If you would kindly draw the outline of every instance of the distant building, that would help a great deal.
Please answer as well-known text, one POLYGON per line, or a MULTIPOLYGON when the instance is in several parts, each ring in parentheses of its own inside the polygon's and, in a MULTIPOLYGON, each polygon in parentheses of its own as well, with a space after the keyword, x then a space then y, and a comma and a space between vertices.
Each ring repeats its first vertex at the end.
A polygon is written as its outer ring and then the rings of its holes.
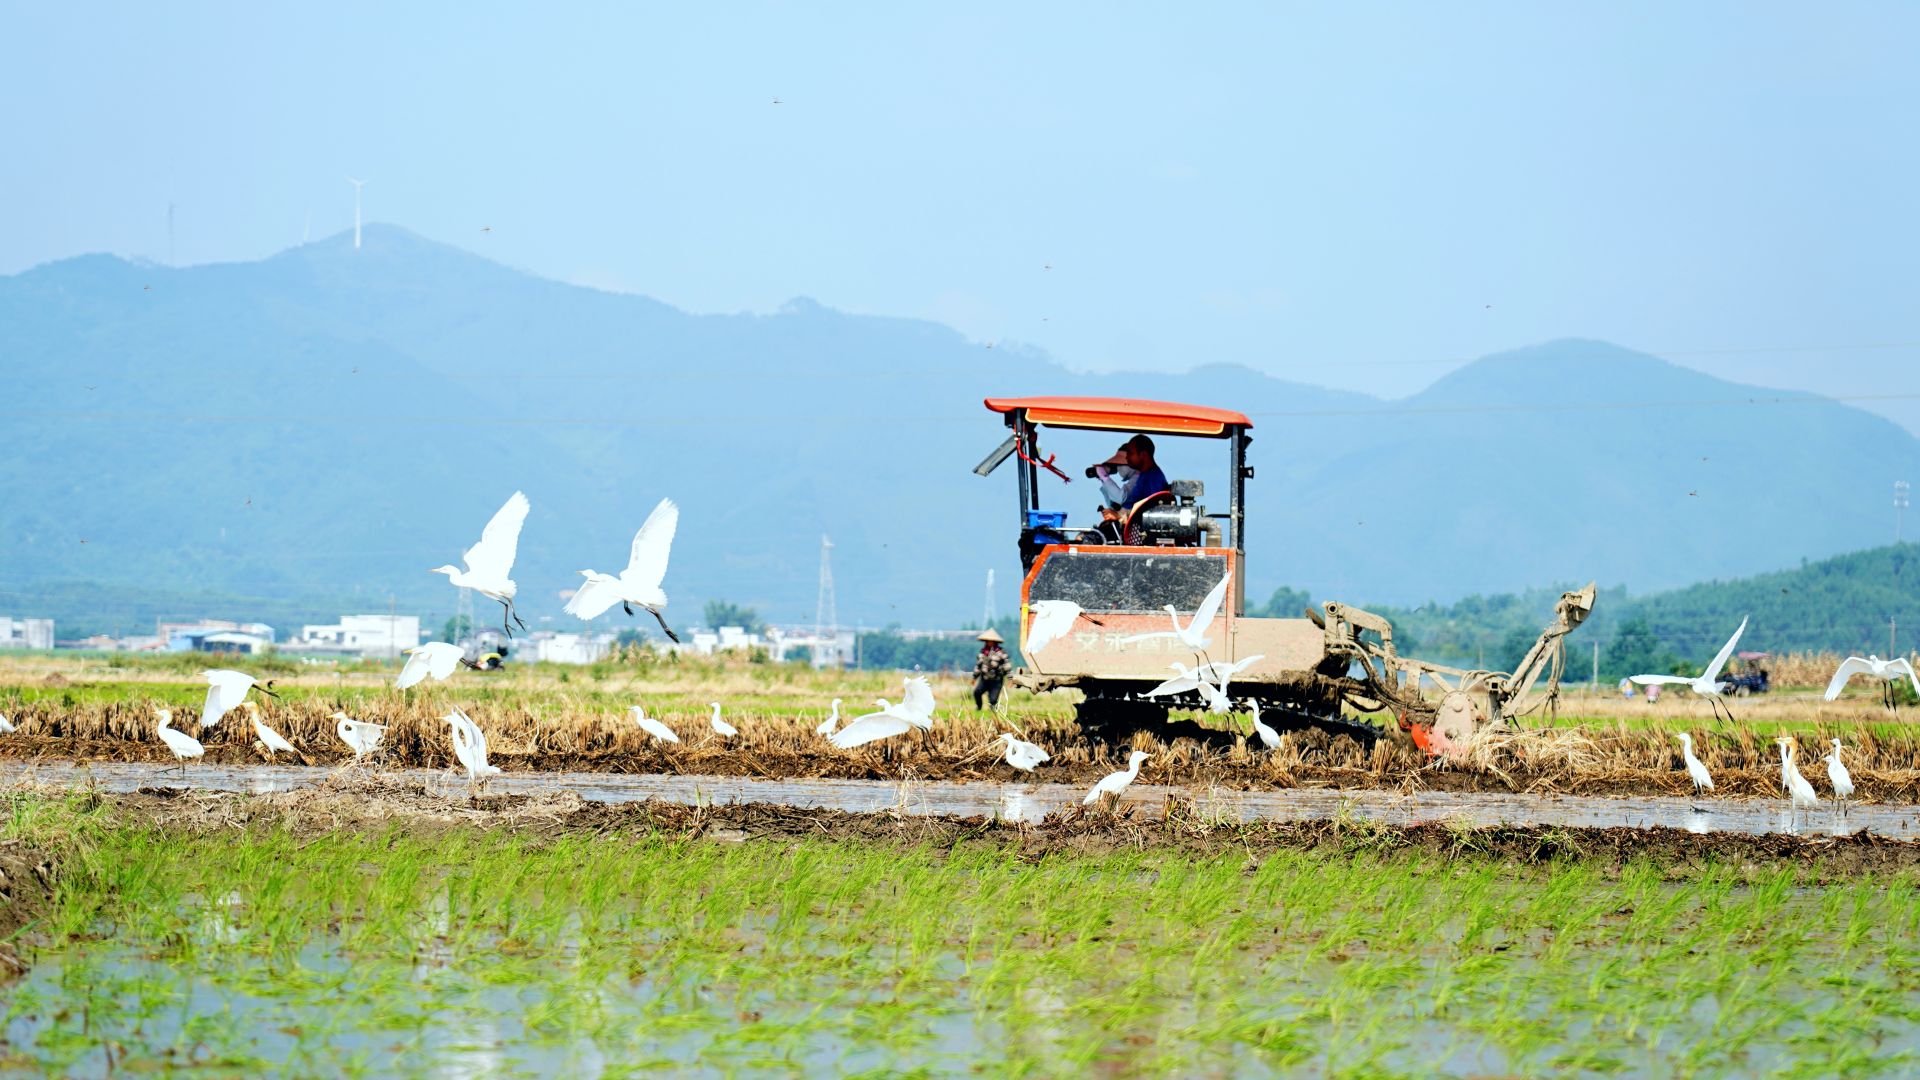
POLYGON ((37 649, 50 650, 54 648, 54 622, 50 619, 0 617, 0 648, 37 649))
POLYGON ((240 623, 224 620, 205 620, 194 622, 161 622, 157 624, 157 637, 165 641, 165 650, 175 652, 206 651, 261 651, 251 648, 244 650, 234 649, 208 648, 203 643, 211 636, 222 634, 234 634, 246 639, 258 639, 263 647, 272 645, 277 637, 274 628, 261 623, 240 623))
POLYGON ((393 657, 420 644, 420 621, 417 616, 379 615, 345 615, 335 625, 303 625, 299 635, 288 643, 289 648, 307 652, 324 652, 385 657, 393 657))
POLYGON ((529 662, 538 661, 567 664, 588 664, 604 659, 611 651, 615 638, 612 634, 597 634, 566 632, 536 631, 517 640, 517 649, 508 656, 529 662))
POLYGON ((235 631, 217 631, 193 638, 192 650, 201 652, 255 654, 267 651, 273 644, 271 638, 235 631))

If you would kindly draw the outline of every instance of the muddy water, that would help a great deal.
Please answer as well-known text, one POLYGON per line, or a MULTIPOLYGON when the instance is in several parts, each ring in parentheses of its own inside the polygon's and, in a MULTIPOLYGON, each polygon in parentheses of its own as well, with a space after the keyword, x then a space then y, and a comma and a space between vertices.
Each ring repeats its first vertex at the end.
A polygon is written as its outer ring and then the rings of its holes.
MULTIPOLYGON (((1190 799, 1202 814, 1243 821, 1302 821, 1327 819, 1343 813, 1356 819, 1394 825, 1453 820, 1474 824, 1563 827, 1670 826, 1700 833, 1838 835, 1865 830, 1895 839, 1920 839, 1920 809, 1860 804, 1843 814, 1825 801, 1819 810, 1790 817, 1783 802, 1621 797, 1425 792, 1410 795, 1380 791, 1301 789, 1254 791, 1179 788, 1137 784, 1126 791, 1122 802, 1157 808, 1170 797, 1190 799)), ((704 776, 590 773, 512 773, 491 779, 487 791, 512 794, 574 793, 587 800, 609 802, 654 800, 682 804, 764 803, 855 812, 893 811, 918 815, 982 816, 1037 823, 1051 813, 1080 803, 1087 789, 1069 785, 867 781, 823 779, 783 780, 704 776)), ((316 782, 335 771, 319 767, 194 765, 185 770, 147 763, 51 763, 0 765, 0 784, 31 782, 123 793, 154 786, 260 793, 283 791, 316 782)), ((382 776, 454 795, 466 792, 465 780, 453 773, 397 769, 382 776)))

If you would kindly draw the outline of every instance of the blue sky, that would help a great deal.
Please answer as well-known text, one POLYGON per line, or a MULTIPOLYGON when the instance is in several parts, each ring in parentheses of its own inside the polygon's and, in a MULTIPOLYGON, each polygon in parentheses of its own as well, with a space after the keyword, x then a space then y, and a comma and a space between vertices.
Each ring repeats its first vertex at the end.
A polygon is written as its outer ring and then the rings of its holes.
MULTIPOLYGON (((615 5, 478 10, 474 5, 7 5, 0 16, 0 91, 8 103, 0 274, 89 250, 167 258, 167 204, 176 204, 173 258, 182 264, 252 258, 351 226, 350 174, 365 178, 368 219, 392 222, 553 278, 653 295, 695 311, 768 310, 799 294, 845 310, 936 318, 980 339, 1031 343, 1076 368, 1181 370, 1204 361, 1236 361, 1292 379, 1401 396, 1469 357, 1554 337, 1601 337, 1734 379, 1838 393, 1903 393, 1920 362, 1916 285, 1920 7, 1890 4, 1054 5, 615 5)), ((1920 429, 1920 399, 1861 403, 1920 429)))

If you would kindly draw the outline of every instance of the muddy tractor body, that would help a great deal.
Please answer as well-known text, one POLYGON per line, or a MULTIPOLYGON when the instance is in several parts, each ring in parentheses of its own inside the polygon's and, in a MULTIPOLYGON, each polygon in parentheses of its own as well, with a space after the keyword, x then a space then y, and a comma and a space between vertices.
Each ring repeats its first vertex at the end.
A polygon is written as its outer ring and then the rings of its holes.
POLYGON ((1242 413, 1202 406, 1114 398, 987 398, 986 407, 1003 418, 1010 434, 974 471, 984 476, 1011 460, 1018 490, 1019 548, 1024 573, 1017 684, 1033 691, 1079 690, 1082 727, 1119 741, 1138 729, 1229 742, 1234 736, 1191 722, 1171 722, 1168 711, 1204 709, 1200 691, 1147 697, 1181 665, 1257 660, 1233 675, 1227 694, 1237 709, 1256 699, 1264 722, 1278 730, 1318 728, 1369 744, 1394 723, 1429 751, 1446 752, 1480 725, 1509 721, 1554 702, 1564 661, 1564 637, 1592 610, 1593 586, 1563 595, 1555 617, 1514 672, 1475 671, 1427 663, 1398 655, 1387 619, 1335 601, 1285 617, 1246 616, 1246 486, 1256 473, 1248 459, 1252 424, 1242 413), (1040 445, 1051 428, 1209 440, 1223 444, 1229 465, 1225 510, 1210 511, 1200 482, 1180 479, 1118 510, 1114 523, 1070 527, 1067 514, 1044 504, 1059 487, 1042 487, 1045 474, 1066 478, 1040 445), (1188 621, 1223 578, 1230 583, 1200 651, 1170 633, 1173 612, 1188 621), (1050 600, 1071 601, 1081 611, 1068 631, 1031 647, 1035 603, 1050 600))

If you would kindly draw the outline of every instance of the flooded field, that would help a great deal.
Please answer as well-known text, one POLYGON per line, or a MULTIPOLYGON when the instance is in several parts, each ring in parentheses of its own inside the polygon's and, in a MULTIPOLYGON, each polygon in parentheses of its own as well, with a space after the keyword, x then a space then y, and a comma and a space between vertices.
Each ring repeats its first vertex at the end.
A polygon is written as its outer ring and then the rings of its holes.
POLYGON ((0 1074, 98 1076, 121 1072, 616 1076, 643 1069, 722 1074, 1281 1075, 1909 1074, 1920 1050, 1920 1016, 1908 1003, 1919 968, 1920 899, 1912 872, 1827 874, 1810 839, 1692 837, 1690 854, 1619 859, 1567 857, 1602 838, 1567 830, 1551 855, 1517 858, 1512 836, 1433 825, 1416 829, 1207 826, 1192 815, 1159 822, 1069 815, 1038 827, 746 807, 728 810, 489 796, 482 810, 417 790, 334 788, 272 794, 10 795, 6 843, 60 846, 59 882, 21 937, 32 965, 0 1004, 0 1074), (1754 864, 1758 843, 1796 845, 1805 857, 1754 864))
MULTIPOLYGON (((1668 827, 1703 833, 1842 835, 1863 831, 1891 839, 1920 840, 1920 811, 1905 806, 1855 805, 1844 811, 1832 803, 1812 812, 1790 813, 1781 800, 1692 800, 1668 797, 1609 797, 1428 791, 1406 793, 1302 788, 1267 791, 1180 788, 1136 783, 1119 800, 1125 806, 1153 809, 1179 799, 1207 818, 1236 821, 1314 821, 1342 817, 1394 826, 1434 822, 1594 829, 1668 827)), ((1060 784, 927 781, 909 782, 815 779, 773 780, 720 776, 589 773, 502 774, 487 783, 488 792, 533 796, 570 793, 590 801, 614 803, 653 800, 686 805, 761 804, 794 808, 986 818, 1033 823, 1080 805, 1086 788, 1060 784)), ((317 767, 196 765, 184 770, 152 764, 43 762, 30 766, 0 764, 0 784, 23 782, 115 793, 170 787, 262 794, 292 790, 324 780, 336 771, 317 767)), ((403 770, 380 774, 386 780, 462 796, 469 790, 464 778, 446 772, 403 770)))

